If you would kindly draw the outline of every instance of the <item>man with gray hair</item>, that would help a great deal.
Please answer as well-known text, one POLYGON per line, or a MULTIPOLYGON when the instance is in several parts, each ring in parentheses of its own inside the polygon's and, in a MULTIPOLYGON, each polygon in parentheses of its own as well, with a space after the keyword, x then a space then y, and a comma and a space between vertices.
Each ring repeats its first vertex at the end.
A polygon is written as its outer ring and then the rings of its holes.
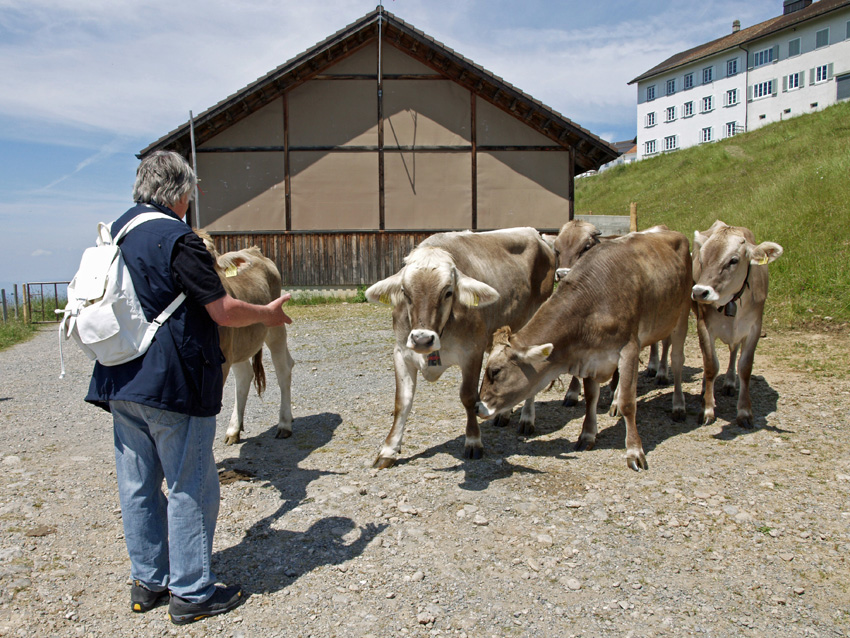
POLYGON ((210 564, 220 496, 218 477, 212 449, 223 390, 222 364, 224 359, 219 345, 218 326, 240 327, 257 323, 274 326, 292 323, 281 307, 291 297, 286 294, 266 305, 248 304, 227 295, 215 270, 211 254, 184 220, 197 179, 184 157, 174 152, 158 151, 141 160, 132 196, 137 204, 112 224, 113 235, 138 214, 158 211, 174 219, 153 219, 135 228, 121 240, 121 251, 147 319, 151 322, 182 292, 186 299, 160 328, 148 351, 137 359, 114 366, 95 364, 86 401, 112 412, 117 476, 126 544, 131 563, 131 610, 144 613, 164 601, 170 590, 169 617, 174 624, 184 624, 229 611, 243 601, 240 586, 218 586, 210 564), (168 485, 167 499, 162 490, 163 479, 168 485))

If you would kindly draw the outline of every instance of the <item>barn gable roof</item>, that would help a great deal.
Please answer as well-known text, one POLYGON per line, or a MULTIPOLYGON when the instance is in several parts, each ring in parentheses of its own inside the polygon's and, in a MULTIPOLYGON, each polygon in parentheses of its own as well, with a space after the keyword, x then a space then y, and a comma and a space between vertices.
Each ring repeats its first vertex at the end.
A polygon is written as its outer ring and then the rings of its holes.
MULTIPOLYGON (((577 172, 592 170, 618 157, 617 150, 611 145, 520 90, 398 18, 380 6, 373 11, 193 118, 196 145, 200 145, 240 120, 276 99, 285 91, 301 84, 374 41, 381 35, 383 42, 393 46, 520 120, 561 146, 574 148, 577 172)), ((171 149, 188 155, 190 148, 190 126, 188 122, 164 136, 141 151, 140 157, 160 149, 171 149)))
POLYGON ((630 85, 653 77, 660 74, 714 55, 755 41, 814 18, 822 16, 833 11, 850 5, 850 0, 819 0, 805 8, 773 18, 750 27, 674 55, 656 66, 630 81, 630 85))

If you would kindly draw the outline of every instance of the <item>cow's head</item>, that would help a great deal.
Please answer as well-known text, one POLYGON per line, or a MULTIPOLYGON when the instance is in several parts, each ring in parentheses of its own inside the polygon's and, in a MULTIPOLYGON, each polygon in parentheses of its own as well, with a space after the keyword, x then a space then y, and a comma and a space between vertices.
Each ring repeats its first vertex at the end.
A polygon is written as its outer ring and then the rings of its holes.
POLYGON ((443 249, 431 247, 419 247, 405 258, 405 266, 397 273, 371 286, 365 294, 368 301, 385 303, 394 307, 401 305, 407 313, 411 329, 406 343, 407 347, 418 353, 425 354, 439 350, 441 346, 440 335, 451 314, 454 303, 469 307, 486 306, 499 300, 499 293, 492 287, 464 274, 457 268, 451 255, 443 249))
POLYGON ((584 221, 574 220, 564 224, 554 242, 553 246, 556 258, 556 267, 555 280, 560 281, 566 276, 579 258, 596 245, 600 243, 601 232, 591 223, 584 221))
POLYGON ((508 326, 504 326, 493 335, 493 344, 482 381, 476 408, 479 418, 486 419, 507 411, 544 388, 550 381, 548 373, 553 367, 548 359, 554 348, 552 343, 529 346, 521 345, 508 326))
POLYGON ((700 303, 709 304, 719 308, 729 303, 744 286, 750 267, 764 266, 778 259, 783 254, 783 248, 778 244, 771 242, 754 243, 752 233, 744 228, 730 226, 718 220, 707 232, 694 231, 693 272, 695 284, 692 289, 692 299, 700 303))

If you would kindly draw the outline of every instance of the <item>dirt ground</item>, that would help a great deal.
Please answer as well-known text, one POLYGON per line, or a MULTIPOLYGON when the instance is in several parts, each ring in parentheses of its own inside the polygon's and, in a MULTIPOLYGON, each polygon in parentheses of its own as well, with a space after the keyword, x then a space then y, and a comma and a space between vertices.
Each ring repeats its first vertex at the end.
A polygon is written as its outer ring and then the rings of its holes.
POLYGON ((435 385, 420 380, 399 464, 379 472, 370 466, 391 424, 393 389, 391 316, 385 307, 353 304, 292 308, 294 436, 286 440, 274 439, 278 396, 268 355, 269 388, 262 400, 250 397, 242 443, 225 447, 223 438, 233 401, 233 381, 228 381, 215 449, 223 485, 213 569, 224 582, 241 583, 250 597, 242 607, 227 615, 177 629, 168 622, 164 606, 142 615, 129 612, 128 569, 115 482, 110 416, 82 403, 91 365, 72 345, 65 349, 68 377, 58 380, 58 339, 53 328, 0 355, 0 636, 459 636, 584 636, 850 636, 850 421, 850 378, 844 363, 850 344, 847 332, 773 332, 768 328, 757 353, 752 388, 756 428, 747 431, 735 426, 735 397, 718 396, 717 423, 698 426, 701 365, 693 328, 688 337, 685 382, 688 417, 683 424, 670 420, 671 389, 640 378, 637 420, 650 470, 636 474, 625 465, 623 421, 605 415, 611 394, 603 390, 596 449, 574 453, 585 404, 564 409, 560 386, 538 396, 536 434, 520 438, 514 428, 481 427, 486 456, 477 462, 463 459, 463 412, 458 399, 459 372, 451 370, 435 385))

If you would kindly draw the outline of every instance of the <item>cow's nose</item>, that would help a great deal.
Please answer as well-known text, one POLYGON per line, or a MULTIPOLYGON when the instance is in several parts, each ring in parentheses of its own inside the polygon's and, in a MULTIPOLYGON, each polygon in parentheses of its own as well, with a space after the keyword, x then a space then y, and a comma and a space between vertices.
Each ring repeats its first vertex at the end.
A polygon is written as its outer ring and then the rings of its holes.
POLYGON ((570 268, 558 268, 555 273, 555 281, 559 281, 565 277, 566 277, 569 272, 570 272, 570 268))
POLYGON ((696 301, 703 301, 707 300, 711 294, 711 290, 709 287, 701 286, 694 286, 692 290, 692 299, 696 301))
POLYGON ((492 412, 487 406, 484 402, 480 401, 476 403, 476 412, 479 418, 484 419, 488 418, 492 416, 492 412))
POLYGON ((413 331, 411 334, 411 338, 414 343, 419 346, 429 346, 433 344, 435 336, 434 332, 428 331, 413 331))

